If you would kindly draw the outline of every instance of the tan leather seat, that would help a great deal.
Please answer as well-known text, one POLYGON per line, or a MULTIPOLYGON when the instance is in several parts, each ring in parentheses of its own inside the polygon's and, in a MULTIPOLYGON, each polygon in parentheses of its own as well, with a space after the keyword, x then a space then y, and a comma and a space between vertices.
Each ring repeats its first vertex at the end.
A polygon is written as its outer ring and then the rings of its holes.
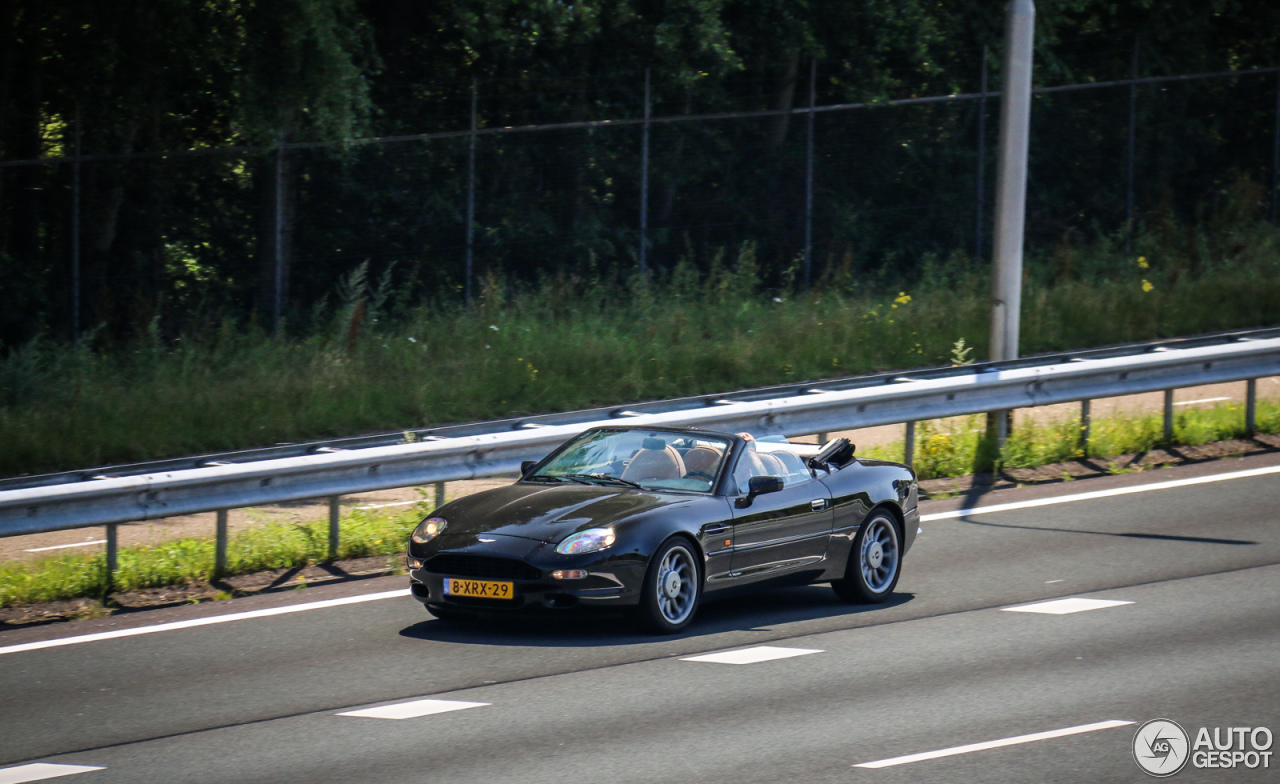
POLYGON ((686 452, 683 458, 684 465, 687 472, 700 472, 714 477, 719 464, 722 458, 722 453, 718 450, 710 447, 698 446, 686 452))
POLYGON ((678 452, 669 445, 661 449, 642 448, 635 455, 623 473, 621 478, 635 482, 659 480, 677 480, 683 478, 686 472, 684 464, 678 452))
POLYGON ((796 454, 789 452, 782 451, 771 454, 775 459, 779 460, 783 465, 785 473, 791 475, 802 474, 806 474, 806 469, 801 459, 796 454))
POLYGON ((765 470, 763 475, 770 476, 783 477, 788 473, 781 460, 772 454, 766 453, 758 453, 758 457, 765 470))

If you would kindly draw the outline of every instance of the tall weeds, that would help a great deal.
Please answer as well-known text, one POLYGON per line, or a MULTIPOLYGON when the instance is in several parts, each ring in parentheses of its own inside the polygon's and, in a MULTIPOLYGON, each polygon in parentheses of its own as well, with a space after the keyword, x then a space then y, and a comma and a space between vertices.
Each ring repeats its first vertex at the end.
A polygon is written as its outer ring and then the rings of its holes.
MULTIPOLYGON (((750 242, 697 263, 689 258, 647 281, 596 265, 529 283, 486 276, 474 307, 466 310, 449 297, 413 304, 395 287, 390 272, 371 283, 364 264, 351 273, 329 301, 316 304, 307 327, 289 338, 272 337, 227 321, 166 341, 153 329, 127 349, 93 350, 87 340, 71 347, 40 338, 0 358, 0 475, 50 471, 375 431, 396 431, 436 424, 711 392, 781 382, 950 363, 960 339, 979 361, 987 351, 989 287, 985 269, 962 256, 924 259, 925 276, 909 285, 884 272, 878 284, 861 277, 852 263, 832 265, 811 292, 796 291, 786 274, 767 285, 750 242)), ((1144 233, 1132 258, 1119 253, 1115 239, 1061 243, 1051 254, 1027 264, 1021 348, 1023 354, 1280 323, 1280 244, 1273 228, 1220 218, 1219 241, 1154 238, 1144 233)))

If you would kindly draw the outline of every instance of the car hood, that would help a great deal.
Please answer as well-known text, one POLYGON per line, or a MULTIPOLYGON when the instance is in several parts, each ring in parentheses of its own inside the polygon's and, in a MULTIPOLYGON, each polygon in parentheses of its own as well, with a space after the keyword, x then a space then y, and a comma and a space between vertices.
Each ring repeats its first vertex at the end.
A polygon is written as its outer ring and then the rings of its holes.
POLYGON ((556 544, 576 531, 618 524, 633 516, 656 508, 689 502, 695 498, 682 494, 668 494, 597 485, 517 483, 509 486, 475 494, 451 503, 441 509, 438 515, 448 520, 447 534, 491 533, 556 544))

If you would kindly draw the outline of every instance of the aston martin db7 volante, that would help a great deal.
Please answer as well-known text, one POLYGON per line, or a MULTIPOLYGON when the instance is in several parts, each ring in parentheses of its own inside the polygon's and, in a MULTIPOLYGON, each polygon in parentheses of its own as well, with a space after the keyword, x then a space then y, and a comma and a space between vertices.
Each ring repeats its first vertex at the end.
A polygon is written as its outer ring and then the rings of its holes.
POLYGON ((481 614, 512 612, 567 613, 595 608, 634 611, 653 632, 674 633, 689 625, 702 598, 729 589, 829 582, 839 597, 849 602, 880 603, 892 594, 918 525, 917 486, 913 472, 904 465, 855 457, 853 446, 843 437, 820 446, 684 428, 602 427, 580 433, 539 462, 526 462, 520 479, 511 485, 462 498, 437 509, 413 530, 407 556, 413 595, 441 620, 462 620, 481 614))

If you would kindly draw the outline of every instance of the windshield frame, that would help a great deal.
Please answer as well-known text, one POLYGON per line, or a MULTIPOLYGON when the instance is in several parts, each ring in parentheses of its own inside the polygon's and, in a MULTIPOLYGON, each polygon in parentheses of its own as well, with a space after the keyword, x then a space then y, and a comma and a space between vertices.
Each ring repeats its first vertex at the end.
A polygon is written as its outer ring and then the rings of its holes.
MULTIPOLYGON (((655 486, 642 483, 637 490, 641 492, 670 493, 701 495, 722 495, 728 465, 735 464, 743 440, 735 435, 688 428, 658 427, 599 427, 586 430, 562 444, 536 464, 517 481, 543 485, 549 477, 563 477, 563 482, 572 482, 568 474, 550 475, 541 473, 545 468, 553 464, 566 452, 578 446, 584 441, 602 434, 648 433, 718 442, 724 444, 725 451, 719 462, 716 473, 707 489, 655 486)), ((599 487, 631 490, 607 479, 592 485, 599 487)))

